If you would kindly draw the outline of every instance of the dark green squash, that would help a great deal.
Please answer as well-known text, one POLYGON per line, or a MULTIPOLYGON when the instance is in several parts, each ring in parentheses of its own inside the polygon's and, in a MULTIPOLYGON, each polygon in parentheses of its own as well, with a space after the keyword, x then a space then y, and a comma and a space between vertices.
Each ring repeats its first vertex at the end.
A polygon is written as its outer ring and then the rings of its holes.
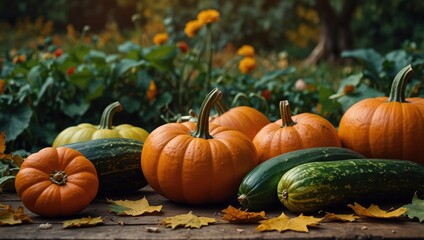
POLYGON ((293 167, 304 163, 320 161, 329 161, 359 158, 365 158, 361 154, 345 148, 335 147, 320 147, 318 148, 310 148, 289 152, 275 157, 263 162, 257 166, 246 175, 239 187, 238 194, 238 200, 241 205, 249 210, 256 211, 264 210, 270 208, 270 207, 281 206, 276 192, 278 183, 282 175, 293 167))
POLYGON ((280 180, 277 189, 277 194, 282 204, 289 210, 293 212, 308 212, 329 211, 331 207, 340 206, 346 207, 347 204, 352 204, 355 202, 362 204, 401 203, 409 203, 414 195, 414 193, 422 194, 424 190, 424 166, 414 162, 405 160, 381 159, 353 159, 348 160, 325 162, 312 162, 303 164, 295 167, 286 172, 280 180))
POLYGON ((99 179, 99 191, 98 195, 109 195, 124 194, 138 190, 146 186, 147 184, 141 169, 141 152, 144 144, 141 141, 124 138, 104 138, 68 144, 63 146, 75 149, 81 153, 95 165, 99 179))

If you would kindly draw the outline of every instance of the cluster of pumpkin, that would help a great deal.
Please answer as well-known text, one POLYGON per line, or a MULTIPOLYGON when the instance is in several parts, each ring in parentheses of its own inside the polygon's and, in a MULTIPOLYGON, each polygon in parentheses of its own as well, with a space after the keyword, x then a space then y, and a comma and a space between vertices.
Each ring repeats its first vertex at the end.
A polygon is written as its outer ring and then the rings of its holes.
MULTIPOLYGON (((112 115, 120 105, 115 103, 105 110, 106 115, 99 126, 84 124, 69 128, 59 134, 52 148, 44 149, 26 159, 16 179, 16 189, 28 209, 41 215, 50 216, 46 211, 53 206, 67 210, 60 216, 81 211, 96 196, 99 183, 96 179, 96 170, 90 162, 81 160, 84 156, 73 150, 65 147, 54 147, 73 142, 101 138, 134 138, 144 142, 141 152, 141 171, 147 182, 155 191, 173 201, 194 204, 201 204, 221 202, 234 198, 243 177, 257 165, 275 156, 295 150, 316 147, 345 147, 369 157, 405 159, 423 163, 424 149, 420 138, 424 135, 424 98, 405 98, 406 84, 412 73, 411 65, 401 70, 394 80, 389 97, 366 99, 352 106, 342 117, 338 130, 323 117, 310 113, 304 113, 291 116, 289 102, 281 100, 280 107, 281 119, 272 123, 265 115, 253 108, 245 106, 234 107, 214 118, 210 117, 211 108, 223 105, 221 101, 222 93, 219 89, 213 89, 206 97, 202 105, 196 122, 191 121, 165 124, 155 129, 149 134, 143 130, 129 125, 113 127, 111 121, 112 115)), ((116 179, 121 182, 125 179, 116 179)))

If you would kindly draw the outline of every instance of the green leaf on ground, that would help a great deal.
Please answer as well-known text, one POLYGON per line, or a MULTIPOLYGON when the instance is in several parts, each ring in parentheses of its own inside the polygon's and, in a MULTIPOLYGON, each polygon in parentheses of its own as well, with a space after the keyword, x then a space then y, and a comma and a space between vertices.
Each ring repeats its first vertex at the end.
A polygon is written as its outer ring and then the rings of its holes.
POLYGON ((412 199, 412 203, 402 206, 407 209, 406 215, 411 219, 416 218, 421 222, 424 221, 424 199, 420 199, 417 195, 416 193, 415 193, 412 199))

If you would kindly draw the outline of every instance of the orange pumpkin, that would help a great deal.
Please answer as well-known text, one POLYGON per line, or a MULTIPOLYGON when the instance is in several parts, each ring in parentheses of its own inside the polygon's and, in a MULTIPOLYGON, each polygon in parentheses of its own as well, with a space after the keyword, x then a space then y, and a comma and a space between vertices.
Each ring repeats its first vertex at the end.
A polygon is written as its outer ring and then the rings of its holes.
POLYGON ((143 173, 148 183, 155 191, 169 199, 178 202, 192 204, 219 203, 236 197, 238 187, 245 175, 258 164, 256 152, 251 140, 245 134, 231 129, 225 126, 209 125, 209 117, 210 111, 215 102, 221 98, 222 92, 218 89, 214 89, 206 97, 201 107, 198 122, 168 123, 160 126, 151 132, 144 143, 141 164, 143 173))
POLYGON ((270 120, 262 113, 256 109, 248 106, 240 106, 232 108, 228 110, 221 102, 217 102, 216 106, 220 115, 212 120, 211 119, 211 123, 226 126, 239 131, 245 134, 252 140, 259 131, 266 125, 270 123, 270 120))
POLYGON ((405 89, 408 81, 412 76, 413 70, 410 65, 401 70, 396 76, 392 84, 389 97, 381 97, 365 99, 351 106, 344 114, 341 119, 339 126, 339 134, 343 146, 358 152, 369 158, 381 158, 402 159, 414 161, 424 164, 424 147, 422 139, 424 135, 424 98, 405 98, 405 89))
POLYGON ((281 119, 267 125, 259 131, 253 140, 253 142, 257 150, 259 161, 263 162, 271 158, 287 152, 308 148, 317 147, 328 147, 332 146, 337 147, 341 147, 341 143, 335 127, 326 119, 318 115, 310 113, 303 113, 293 116, 291 115, 289 103, 287 100, 279 102, 281 119))
POLYGON ((85 209, 95 197, 97 193, 99 184, 96 170, 93 164, 79 152, 70 148, 63 147, 55 148, 48 147, 42 149, 38 152, 32 154, 25 159, 19 171, 16 176, 15 185, 16 190, 25 207, 37 214, 44 217, 60 217, 73 215, 85 209))

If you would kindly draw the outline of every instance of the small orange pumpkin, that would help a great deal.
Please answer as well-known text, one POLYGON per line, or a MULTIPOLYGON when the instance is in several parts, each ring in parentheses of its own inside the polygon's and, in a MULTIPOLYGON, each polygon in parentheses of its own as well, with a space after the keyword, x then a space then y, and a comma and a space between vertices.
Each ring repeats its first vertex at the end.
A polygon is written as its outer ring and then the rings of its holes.
POLYGON ((306 148, 319 147, 328 147, 332 146, 337 147, 341 147, 341 143, 337 132, 334 126, 326 119, 318 115, 310 113, 303 113, 293 116, 291 115, 289 102, 286 100, 279 103, 281 119, 267 125, 259 131, 253 140, 253 142, 257 150, 259 161, 263 162, 278 155, 288 152, 306 148))
POLYGON ((251 140, 244 134, 224 126, 210 125, 209 120, 210 111, 215 102, 221 98, 222 92, 218 89, 214 89, 206 97, 201 107, 198 122, 168 123, 160 126, 151 132, 144 143, 141 164, 143 173, 148 183, 155 191, 169 199, 177 202, 193 204, 219 203, 230 199, 236 196, 238 187, 245 175, 258 164, 256 151, 251 140))
POLYGON ((339 128, 339 134, 343 146, 358 152, 369 158, 388 158, 409 160, 424 164, 424 145, 422 139, 424 135, 424 98, 405 98, 405 91, 407 83, 412 76, 413 70, 410 65, 404 68, 398 73, 393 81, 389 97, 381 97, 364 99, 353 105, 345 112, 340 121, 339 128))
POLYGON ((16 176, 15 185, 16 190, 25 207, 37 214, 44 217, 59 217, 70 216, 79 212, 86 208, 95 197, 97 193, 99 184, 96 170, 93 164, 79 152, 70 148, 64 147, 54 148, 48 147, 30 155, 25 159, 16 176))
POLYGON ((266 125, 270 123, 270 120, 262 113, 256 109, 248 106, 239 106, 228 109, 224 106, 222 102, 218 101, 215 105, 220 115, 212 120, 211 119, 211 123, 226 126, 239 131, 245 134, 252 140, 259 131, 266 125))

